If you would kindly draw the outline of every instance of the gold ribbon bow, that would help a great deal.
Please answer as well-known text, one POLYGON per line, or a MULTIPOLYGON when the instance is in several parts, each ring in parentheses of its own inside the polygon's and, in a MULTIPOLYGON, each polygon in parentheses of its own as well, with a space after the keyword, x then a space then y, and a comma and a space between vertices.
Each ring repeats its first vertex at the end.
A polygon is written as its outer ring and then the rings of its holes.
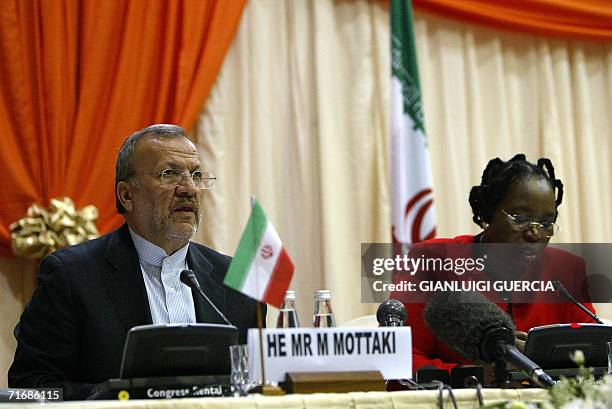
POLYGON ((10 225, 12 250, 16 256, 25 258, 40 259, 60 248, 83 242, 98 237, 99 233, 95 223, 98 217, 98 209, 92 205, 85 206, 81 210, 76 210, 74 203, 69 197, 51 199, 47 210, 35 204, 31 205, 27 211, 27 216, 20 219, 10 225))

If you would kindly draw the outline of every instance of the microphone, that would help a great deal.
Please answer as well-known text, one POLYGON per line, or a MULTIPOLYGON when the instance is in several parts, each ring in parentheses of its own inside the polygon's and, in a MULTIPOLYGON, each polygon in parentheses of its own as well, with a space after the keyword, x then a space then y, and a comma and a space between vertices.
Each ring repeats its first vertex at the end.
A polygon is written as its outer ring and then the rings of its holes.
POLYGON ((571 302, 578 307, 588 315, 599 324, 604 324, 599 317, 598 317, 587 308, 576 300, 563 285, 560 281, 553 281, 552 283, 555 290, 559 292, 562 296, 571 302))
POLYGON ((181 282, 185 284, 193 290, 200 294, 206 301, 216 312, 225 322, 228 326, 234 326, 216 306, 202 290, 199 284, 193 271, 188 269, 186 270, 182 270, 180 274, 180 278, 181 282))
POLYGON ((491 363, 500 359, 512 364, 525 373, 537 384, 544 387, 550 387, 554 385, 554 380, 538 366, 515 347, 515 326, 510 317, 482 295, 474 292, 454 292, 452 293, 437 293, 432 296, 426 306, 424 313, 425 320, 437 338, 469 360, 491 363))
POLYGON ((403 326, 405 321, 407 318, 407 312, 404 305, 399 301, 395 299, 389 299, 380 305, 377 310, 376 317, 380 327, 398 327, 403 326))

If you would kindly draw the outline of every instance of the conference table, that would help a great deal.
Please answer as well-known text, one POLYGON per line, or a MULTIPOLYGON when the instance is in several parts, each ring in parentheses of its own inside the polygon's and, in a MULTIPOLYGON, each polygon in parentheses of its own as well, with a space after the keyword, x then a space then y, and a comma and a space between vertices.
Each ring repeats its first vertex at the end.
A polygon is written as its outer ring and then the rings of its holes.
MULTIPOLYGON (((48 408, 87 409, 116 409, 120 408, 139 409, 181 409, 202 408, 225 409, 243 409, 276 408, 281 409, 326 408, 398 409, 402 408, 419 409, 429 409, 438 408, 438 391, 420 391, 378 392, 324 393, 310 394, 294 394, 282 396, 272 396, 252 395, 240 398, 195 398, 156 400, 100 401, 79 401, 50 403, 43 406, 48 408)), ((542 402, 548 400, 548 392, 543 389, 482 389, 485 404, 491 404, 518 399, 535 402, 542 402)), ((479 406, 475 389, 459 389, 453 391, 459 409, 473 409, 479 406)), ((41 404, 30 403, 14 404, 0 404, 0 409, 11 408, 40 408, 41 404)), ((448 392, 444 391, 444 408, 453 408, 448 392)))

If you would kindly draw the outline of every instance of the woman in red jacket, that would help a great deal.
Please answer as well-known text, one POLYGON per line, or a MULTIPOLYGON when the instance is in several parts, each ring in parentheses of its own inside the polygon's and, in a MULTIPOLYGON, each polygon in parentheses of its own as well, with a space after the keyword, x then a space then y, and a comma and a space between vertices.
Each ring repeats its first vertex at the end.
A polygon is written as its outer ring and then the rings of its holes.
MULTIPOLYGON (((435 239, 422 243, 426 245, 434 243, 508 243, 525 244, 525 248, 534 244, 546 244, 557 231, 557 209, 563 198, 563 185, 560 180, 555 178, 554 167, 549 159, 542 158, 535 164, 528 162, 522 153, 505 162, 497 158, 490 161, 483 172, 481 184, 471 188, 469 200, 473 213, 473 221, 483 229, 477 236, 466 235, 448 239, 435 239)), ((405 303, 409 316, 406 324, 412 327, 413 347, 413 372, 428 364, 448 370, 457 365, 472 363, 463 358, 456 352, 436 339, 423 320, 424 303, 405 303)), ((547 304, 535 303, 497 303, 499 307, 511 316, 517 328, 517 346, 522 347, 528 330, 532 327, 551 324, 578 322, 593 322, 588 315, 570 303, 547 304)), ((576 288, 582 288, 584 276, 584 263, 582 259, 560 250, 546 248, 547 262, 546 268, 538 270, 539 280, 555 280, 561 270, 568 281, 577 281, 569 284, 576 288)), ((525 269, 532 254, 520 254, 507 263, 512 268, 525 269)), ((595 312, 590 303, 585 303, 586 307, 595 312)))

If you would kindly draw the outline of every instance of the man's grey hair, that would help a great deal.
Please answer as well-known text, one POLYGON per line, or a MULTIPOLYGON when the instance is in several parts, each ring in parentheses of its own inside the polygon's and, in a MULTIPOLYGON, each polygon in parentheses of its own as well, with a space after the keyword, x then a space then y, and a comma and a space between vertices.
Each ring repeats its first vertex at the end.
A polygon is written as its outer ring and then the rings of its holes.
POLYGON ((165 137, 166 138, 187 137, 185 130, 181 127, 177 125, 167 124, 155 124, 139 130, 128 137, 123 143, 119 150, 116 162, 115 195, 116 193, 116 206, 118 213, 122 214, 126 211, 124 207, 121 203, 117 194, 117 184, 122 181, 127 181, 129 177, 135 173, 134 160, 134 153, 136 144, 142 137, 150 135, 155 138, 165 137))

